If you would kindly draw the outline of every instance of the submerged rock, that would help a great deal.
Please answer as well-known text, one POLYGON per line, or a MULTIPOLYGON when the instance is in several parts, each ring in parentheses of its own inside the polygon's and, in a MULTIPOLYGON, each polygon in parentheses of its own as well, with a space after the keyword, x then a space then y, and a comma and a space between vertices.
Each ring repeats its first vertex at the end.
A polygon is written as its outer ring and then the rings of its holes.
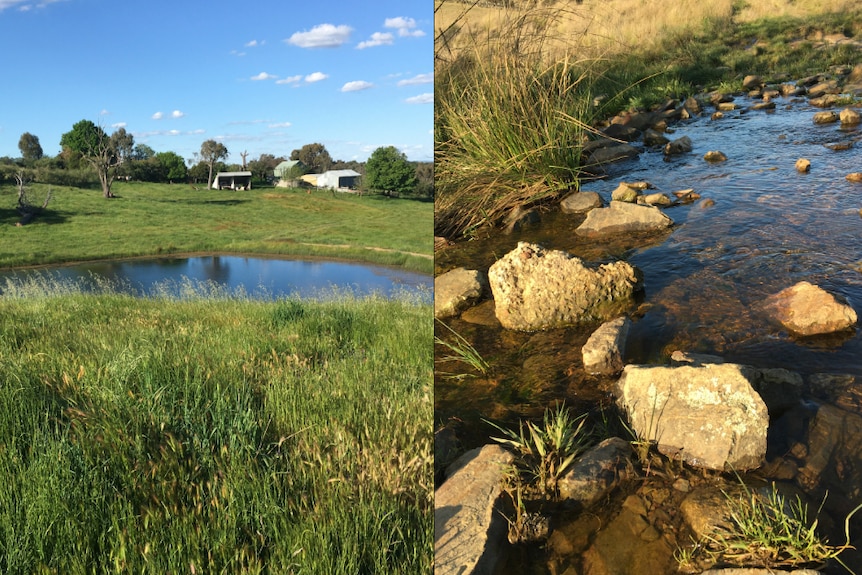
POLYGON ((660 452, 673 459, 681 459, 694 466, 722 470, 727 466, 740 470, 758 467, 764 460, 769 419, 766 405, 750 383, 753 374, 750 369, 740 365, 727 363, 672 367, 628 365, 616 386, 617 401, 628 415, 631 425, 638 437, 656 442, 660 452))
POLYGON ((638 270, 626 262, 607 263, 596 267, 588 267, 582 260, 565 252, 545 249, 538 245, 520 242, 516 248, 492 265, 487 274, 495 302, 495 313, 503 328, 530 331, 553 328, 606 319, 618 315, 632 304, 634 294, 642 288, 642 276, 638 270))
POLYGON ((444 318, 456 315, 471 306, 482 297, 486 283, 486 278, 480 271, 457 268, 434 278, 434 306, 436 318, 444 318))
POLYGON ((803 281, 768 298, 766 304, 766 311, 776 320, 793 333, 803 336, 808 336, 832 333, 856 327, 857 315, 854 309, 841 299, 806 281, 803 281))

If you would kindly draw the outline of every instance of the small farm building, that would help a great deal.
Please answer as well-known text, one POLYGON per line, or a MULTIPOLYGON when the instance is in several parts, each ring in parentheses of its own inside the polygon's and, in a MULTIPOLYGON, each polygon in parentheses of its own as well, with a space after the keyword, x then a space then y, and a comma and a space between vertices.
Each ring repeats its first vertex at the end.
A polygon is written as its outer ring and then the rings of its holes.
POLYGON ((292 177, 297 178, 303 173, 305 172, 306 168, 304 164, 299 160, 286 160, 278 164, 274 169, 274 176, 280 179, 292 177))
POLYGON ((331 170, 317 176, 316 185, 318 188, 337 189, 345 188, 350 189, 356 188, 361 174, 353 170, 347 169, 345 170, 331 170))
POLYGON ((212 189, 223 190, 223 189, 240 190, 246 190, 251 189, 252 172, 248 171, 241 171, 239 172, 218 172, 213 181, 212 189))

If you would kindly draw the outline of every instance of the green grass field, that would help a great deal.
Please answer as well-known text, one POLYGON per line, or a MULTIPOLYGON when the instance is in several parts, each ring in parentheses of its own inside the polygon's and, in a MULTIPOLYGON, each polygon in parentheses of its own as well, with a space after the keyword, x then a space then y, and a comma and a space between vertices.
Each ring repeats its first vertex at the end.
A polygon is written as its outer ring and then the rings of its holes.
POLYGON ((41 279, 0 299, 0 573, 83 573, 430 573, 433 555, 432 398, 432 316, 429 304, 411 300, 353 299, 254 301, 238 297, 136 298, 113 293, 85 294, 41 279))
MULTIPOLYGON (((239 191, 194 190, 193 186, 119 182, 114 184, 115 199, 106 200, 98 190, 51 186, 53 197, 44 213, 33 222, 20 228, 14 225, 20 218, 15 209, 16 194, 14 186, 0 186, 0 268, 90 260, 188 253, 237 253, 299 257, 335 258, 401 267, 431 274, 433 267, 433 203, 412 200, 316 191, 268 188, 239 191)), ((41 204, 49 188, 45 184, 32 184, 30 192, 31 202, 41 204)))

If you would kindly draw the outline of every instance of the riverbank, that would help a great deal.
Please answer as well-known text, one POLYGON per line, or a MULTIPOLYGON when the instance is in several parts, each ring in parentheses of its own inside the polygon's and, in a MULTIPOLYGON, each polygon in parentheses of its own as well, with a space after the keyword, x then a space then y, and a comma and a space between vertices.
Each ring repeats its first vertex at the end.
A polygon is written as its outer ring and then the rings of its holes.
MULTIPOLYGON (((95 190, 50 185, 52 201, 34 221, 20 228, 14 224, 21 218, 13 208, 14 186, 0 187, 0 196, 8 196, 10 209, 0 209, 0 268, 6 268, 137 257, 189 254, 241 254, 342 260, 400 267, 412 271, 431 274, 433 266, 433 205, 429 202, 383 197, 271 188, 242 191, 197 190, 187 185, 178 185, 116 182, 114 199, 106 200, 95 190)), ((50 186, 32 184, 30 194, 33 202, 41 203, 50 186)))
POLYGON ((428 305, 409 300, 357 299, 256 301, 238 297, 136 298, 116 293, 84 294, 58 286, 33 285, 29 292, 0 298, 0 367, 7 383, 0 388, 0 567, 4 573, 175 572, 269 572, 338 573, 383 572, 429 573, 432 560, 431 311, 428 305))

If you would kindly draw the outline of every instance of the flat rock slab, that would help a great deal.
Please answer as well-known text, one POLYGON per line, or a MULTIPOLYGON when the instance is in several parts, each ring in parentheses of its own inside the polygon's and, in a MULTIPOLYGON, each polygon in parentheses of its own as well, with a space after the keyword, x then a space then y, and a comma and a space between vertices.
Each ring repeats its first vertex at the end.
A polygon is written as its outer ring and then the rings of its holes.
POLYGON ((579 236, 596 237, 614 234, 637 232, 652 232, 662 230, 673 226, 673 220, 658 208, 654 207, 617 201, 611 201, 607 208, 595 209, 589 212, 585 220, 575 231, 579 236))
POLYGON ((841 299, 806 281, 802 281, 768 298, 766 304, 766 310, 787 329, 799 335, 808 336, 831 333, 845 330, 855 327, 857 320, 857 315, 854 309, 841 299))
POLYGON ((625 315, 603 324, 592 334, 582 348, 584 369, 591 374, 613 375, 621 372, 624 366, 623 359, 625 352, 626 340, 632 321, 625 315))
POLYGON ((769 420, 766 405, 750 383, 755 374, 748 368, 734 363, 672 367, 627 365, 616 386, 617 401, 628 415, 632 427, 639 438, 656 442, 660 452, 671 458, 680 458, 691 465, 708 469, 723 470, 728 466, 740 471, 757 467, 764 461, 769 420))
POLYGON ((560 208, 563 213, 574 214, 586 213, 593 209, 602 207, 603 203, 601 198, 598 193, 589 191, 584 191, 580 192, 575 192, 568 195, 560 201, 560 208))
POLYGON ((450 477, 435 491, 435 548, 434 575, 494 574, 500 562, 507 539, 507 523, 495 505, 502 491, 503 470, 513 461, 513 455, 498 445, 488 445, 467 452, 452 465, 450 477))
POLYGON ((442 318, 454 316, 472 305, 481 298, 487 281, 484 274, 476 270, 468 270, 464 268, 457 268, 434 278, 434 305, 436 318, 442 318))
POLYGON ((495 304, 495 313, 502 326, 507 329, 530 331, 557 328, 588 322, 605 320, 619 315, 634 303, 634 294, 641 289, 642 277, 638 270, 626 262, 622 261, 587 267, 580 259, 566 252, 546 249, 534 244, 520 242, 516 248, 490 266, 488 277, 495 304))

